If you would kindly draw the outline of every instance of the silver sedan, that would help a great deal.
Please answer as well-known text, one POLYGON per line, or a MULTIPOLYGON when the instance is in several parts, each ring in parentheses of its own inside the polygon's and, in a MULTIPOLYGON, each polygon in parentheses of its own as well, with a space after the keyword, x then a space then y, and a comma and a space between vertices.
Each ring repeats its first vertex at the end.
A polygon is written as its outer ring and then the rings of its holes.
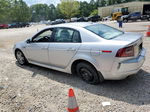
POLYGON ((145 50, 143 47, 143 43, 142 39, 143 35, 136 33, 130 33, 124 32, 103 24, 95 23, 88 23, 69 23, 57 25, 50 26, 42 30, 36 34, 32 37, 22 42, 15 44, 14 49, 14 53, 17 60, 19 64, 23 65, 29 63, 45 67, 64 72, 71 74, 76 74, 82 78, 85 82, 92 84, 97 84, 105 80, 116 80, 123 79, 130 75, 135 74, 139 71, 144 62, 145 58, 145 50))

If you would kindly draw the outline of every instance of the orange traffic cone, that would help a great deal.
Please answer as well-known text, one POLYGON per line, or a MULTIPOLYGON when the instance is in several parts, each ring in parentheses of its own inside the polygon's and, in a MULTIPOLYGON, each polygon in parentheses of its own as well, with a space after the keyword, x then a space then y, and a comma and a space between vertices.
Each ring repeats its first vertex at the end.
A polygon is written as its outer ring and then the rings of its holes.
POLYGON ((74 93, 73 89, 69 89, 69 95, 68 93, 69 98, 68 103, 68 109, 67 107, 68 112, 79 112, 79 107, 78 107, 76 99, 74 93))
POLYGON ((146 36, 149 37, 150 37, 150 26, 148 26, 148 31, 146 32, 146 36))

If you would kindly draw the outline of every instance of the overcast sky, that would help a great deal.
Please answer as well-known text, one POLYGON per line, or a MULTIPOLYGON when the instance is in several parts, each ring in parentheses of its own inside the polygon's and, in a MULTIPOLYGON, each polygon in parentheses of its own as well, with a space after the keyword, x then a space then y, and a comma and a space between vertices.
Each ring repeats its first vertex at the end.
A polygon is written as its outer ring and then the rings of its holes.
MULTIPOLYGON (((40 3, 53 4, 56 6, 59 2, 60 4, 60 0, 23 0, 30 6, 34 4, 40 3)), ((85 1, 89 2, 91 0, 77 0, 80 1, 85 1)))

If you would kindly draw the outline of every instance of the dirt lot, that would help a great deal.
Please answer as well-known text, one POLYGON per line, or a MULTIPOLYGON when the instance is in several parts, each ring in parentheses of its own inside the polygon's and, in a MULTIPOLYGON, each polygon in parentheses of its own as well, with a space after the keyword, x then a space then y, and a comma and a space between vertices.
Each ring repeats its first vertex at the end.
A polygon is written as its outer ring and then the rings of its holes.
MULTIPOLYGON (((146 58, 147 58, 142 68, 137 75, 134 75, 124 80, 118 81, 106 81, 99 85, 91 85, 87 84, 81 80, 76 76, 70 75, 52 70, 33 65, 25 66, 19 66, 16 61, 12 52, 12 48, 14 44, 19 41, 23 40, 32 35, 45 26, 43 25, 39 25, 26 28, 14 29, 10 29, 0 30, 0 111, 3 112, 65 112, 68 100, 67 92, 69 88, 74 88, 74 89, 79 106, 81 112, 150 112, 150 54, 150 38, 144 37, 144 46, 147 50, 147 54, 146 58), (106 100, 112 104, 109 106, 103 107, 101 102, 105 102, 106 100)), ((126 23, 122 30, 127 31, 136 32, 140 32, 144 34, 147 29, 148 22, 137 22, 135 23, 126 23)), ((103 23, 115 27, 117 27, 117 23, 111 22, 107 22, 103 23)))

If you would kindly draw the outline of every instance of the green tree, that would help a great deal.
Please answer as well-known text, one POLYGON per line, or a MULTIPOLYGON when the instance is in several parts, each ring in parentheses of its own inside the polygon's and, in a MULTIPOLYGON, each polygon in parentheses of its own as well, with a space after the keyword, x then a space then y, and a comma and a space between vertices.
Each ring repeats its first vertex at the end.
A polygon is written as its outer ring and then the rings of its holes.
POLYGON ((91 12, 90 6, 85 0, 84 2, 80 2, 79 15, 80 16, 84 17, 88 17, 89 16, 91 12))
POLYGON ((60 4, 58 4, 56 8, 56 19, 61 19, 59 18, 66 19, 66 16, 62 13, 60 8, 60 4))
POLYGON ((97 3, 93 0, 91 0, 89 4, 90 7, 88 8, 92 11, 91 12, 94 10, 98 8, 97 3))
POLYGON ((26 3, 22 0, 14 0, 13 2, 12 0, 10 13, 11 19, 11 21, 14 22, 26 22, 30 21, 31 17, 30 9, 29 8, 26 3))
POLYGON ((96 6, 98 7, 102 7, 106 5, 106 0, 96 0, 96 6))
POLYGON ((99 15, 98 14, 98 9, 96 9, 92 11, 90 15, 91 16, 99 15))
POLYGON ((70 20, 71 17, 76 16, 79 12, 79 2, 78 2, 74 0, 61 0, 61 2, 58 7, 60 9, 61 13, 65 15, 67 19, 68 17, 70 20))
POLYGON ((36 5, 32 5, 30 8, 32 15, 31 21, 38 22, 42 20, 48 20, 50 15, 49 16, 50 9, 48 5, 46 4, 34 4, 36 5))
POLYGON ((10 4, 11 3, 7 0, 0 0, 0 23, 7 23, 9 20, 10 4))
POLYGON ((56 7, 52 4, 49 5, 49 6, 48 19, 51 20, 55 20, 57 16, 56 12, 57 13, 56 11, 56 7))

